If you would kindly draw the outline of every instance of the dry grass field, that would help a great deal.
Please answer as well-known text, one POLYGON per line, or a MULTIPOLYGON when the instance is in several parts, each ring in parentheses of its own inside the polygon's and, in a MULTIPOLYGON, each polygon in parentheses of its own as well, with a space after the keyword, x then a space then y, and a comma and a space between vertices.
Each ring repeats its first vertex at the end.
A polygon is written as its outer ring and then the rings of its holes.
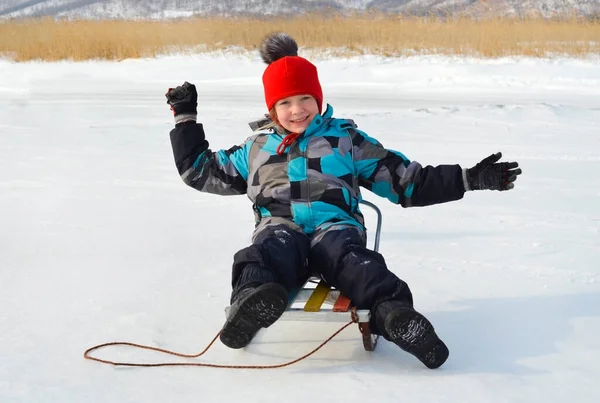
POLYGON ((234 47, 250 50, 255 48, 267 33, 280 30, 290 33, 304 49, 331 49, 328 54, 351 55, 370 53, 389 56, 423 54, 463 55, 479 57, 498 57, 516 55, 539 57, 558 55, 584 57, 590 54, 600 54, 600 22, 578 20, 506 19, 500 18, 477 21, 471 19, 409 18, 405 17, 367 14, 341 17, 304 16, 291 19, 245 19, 201 18, 167 21, 64 21, 49 19, 0 22, 0 56, 17 61, 42 60, 48 61, 101 59, 118 60, 129 58, 152 57, 162 54, 190 51, 210 51, 234 47))

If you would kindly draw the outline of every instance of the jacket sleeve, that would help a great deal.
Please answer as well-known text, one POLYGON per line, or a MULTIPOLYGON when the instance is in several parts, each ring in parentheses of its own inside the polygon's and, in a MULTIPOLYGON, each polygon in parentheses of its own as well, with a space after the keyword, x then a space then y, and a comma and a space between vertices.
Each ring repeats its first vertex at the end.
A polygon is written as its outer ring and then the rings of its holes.
POLYGON ((462 176, 462 168, 458 165, 443 165, 422 167, 417 161, 412 162, 401 153, 396 151, 386 149, 377 141, 360 130, 353 130, 351 133, 355 168, 359 179, 359 184, 374 193, 404 207, 424 206, 447 202, 461 199, 465 192, 462 176))
POLYGON ((222 195, 234 195, 245 194, 247 190, 248 162, 247 154, 248 142, 240 146, 235 146, 227 150, 222 150, 214 152, 209 149, 209 144, 206 140, 202 124, 191 122, 185 122, 176 125, 170 133, 170 137, 176 166, 183 181, 188 185, 200 191, 222 195))

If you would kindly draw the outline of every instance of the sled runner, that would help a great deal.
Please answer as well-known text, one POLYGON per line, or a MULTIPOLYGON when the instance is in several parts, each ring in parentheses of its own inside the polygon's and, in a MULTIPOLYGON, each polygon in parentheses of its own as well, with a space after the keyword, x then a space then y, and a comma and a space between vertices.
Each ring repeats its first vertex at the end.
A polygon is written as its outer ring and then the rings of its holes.
MULTIPOLYGON (((379 336, 371 333, 370 325, 371 313, 366 309, 356 309, 350 300, 318 277, 311 277, 305 284, 295 289, 290 293, 288 307, 279 320, 294 321, 329 322, 345 322, 356 321, 361 333, 365 350, 371 351, 375 349, 379 336)), ((382 213, 376 205, 363 199, 361 203, 375 210, 377 217, 377 224, 373 249, 378 253, 382 219, 382 213)), ((226 314, 230 308, 226 307, 226 314)))

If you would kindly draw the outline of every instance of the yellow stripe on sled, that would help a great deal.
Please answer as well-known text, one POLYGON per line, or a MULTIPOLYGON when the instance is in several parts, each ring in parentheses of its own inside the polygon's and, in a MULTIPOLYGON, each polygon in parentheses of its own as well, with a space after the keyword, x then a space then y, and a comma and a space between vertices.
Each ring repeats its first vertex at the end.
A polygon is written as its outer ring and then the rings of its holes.
POLYGON ((327 297, 330 290, 330 288, 325 282, 321 281, 314 290, 306 303, 304 307, 304 312, 319 312, 323 303, 327 297))

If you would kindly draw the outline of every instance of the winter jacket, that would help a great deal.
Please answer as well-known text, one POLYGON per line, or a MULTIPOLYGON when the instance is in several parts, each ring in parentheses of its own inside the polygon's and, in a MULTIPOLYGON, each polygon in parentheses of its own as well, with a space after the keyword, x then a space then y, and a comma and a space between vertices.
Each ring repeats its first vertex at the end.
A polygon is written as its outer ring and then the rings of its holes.
POLYGON ((258 226, 263 218, 276 217, 291 220, 308 234, 337 223, 364 228, 364 220, 359 208, 361 197, 360 186, 405 207, 429 205, 461 199, 465 193, 460 165, 421 166, 418 162, 412 162, 399 152, 386 149, 377 141, 355 127, 351 121, 333 118, 333 108, 328 105, 325 113, 316 116, 303 134, 279 156, 276 151, 284 136, 277 133, 259 133, 248 138, 242 145, 214 152, 210 150, 201 124, 190 122, 178 124, 170 133, 176 166, 184 182, 197 190, 222 195, 246 194, 252 202, 258 226))

